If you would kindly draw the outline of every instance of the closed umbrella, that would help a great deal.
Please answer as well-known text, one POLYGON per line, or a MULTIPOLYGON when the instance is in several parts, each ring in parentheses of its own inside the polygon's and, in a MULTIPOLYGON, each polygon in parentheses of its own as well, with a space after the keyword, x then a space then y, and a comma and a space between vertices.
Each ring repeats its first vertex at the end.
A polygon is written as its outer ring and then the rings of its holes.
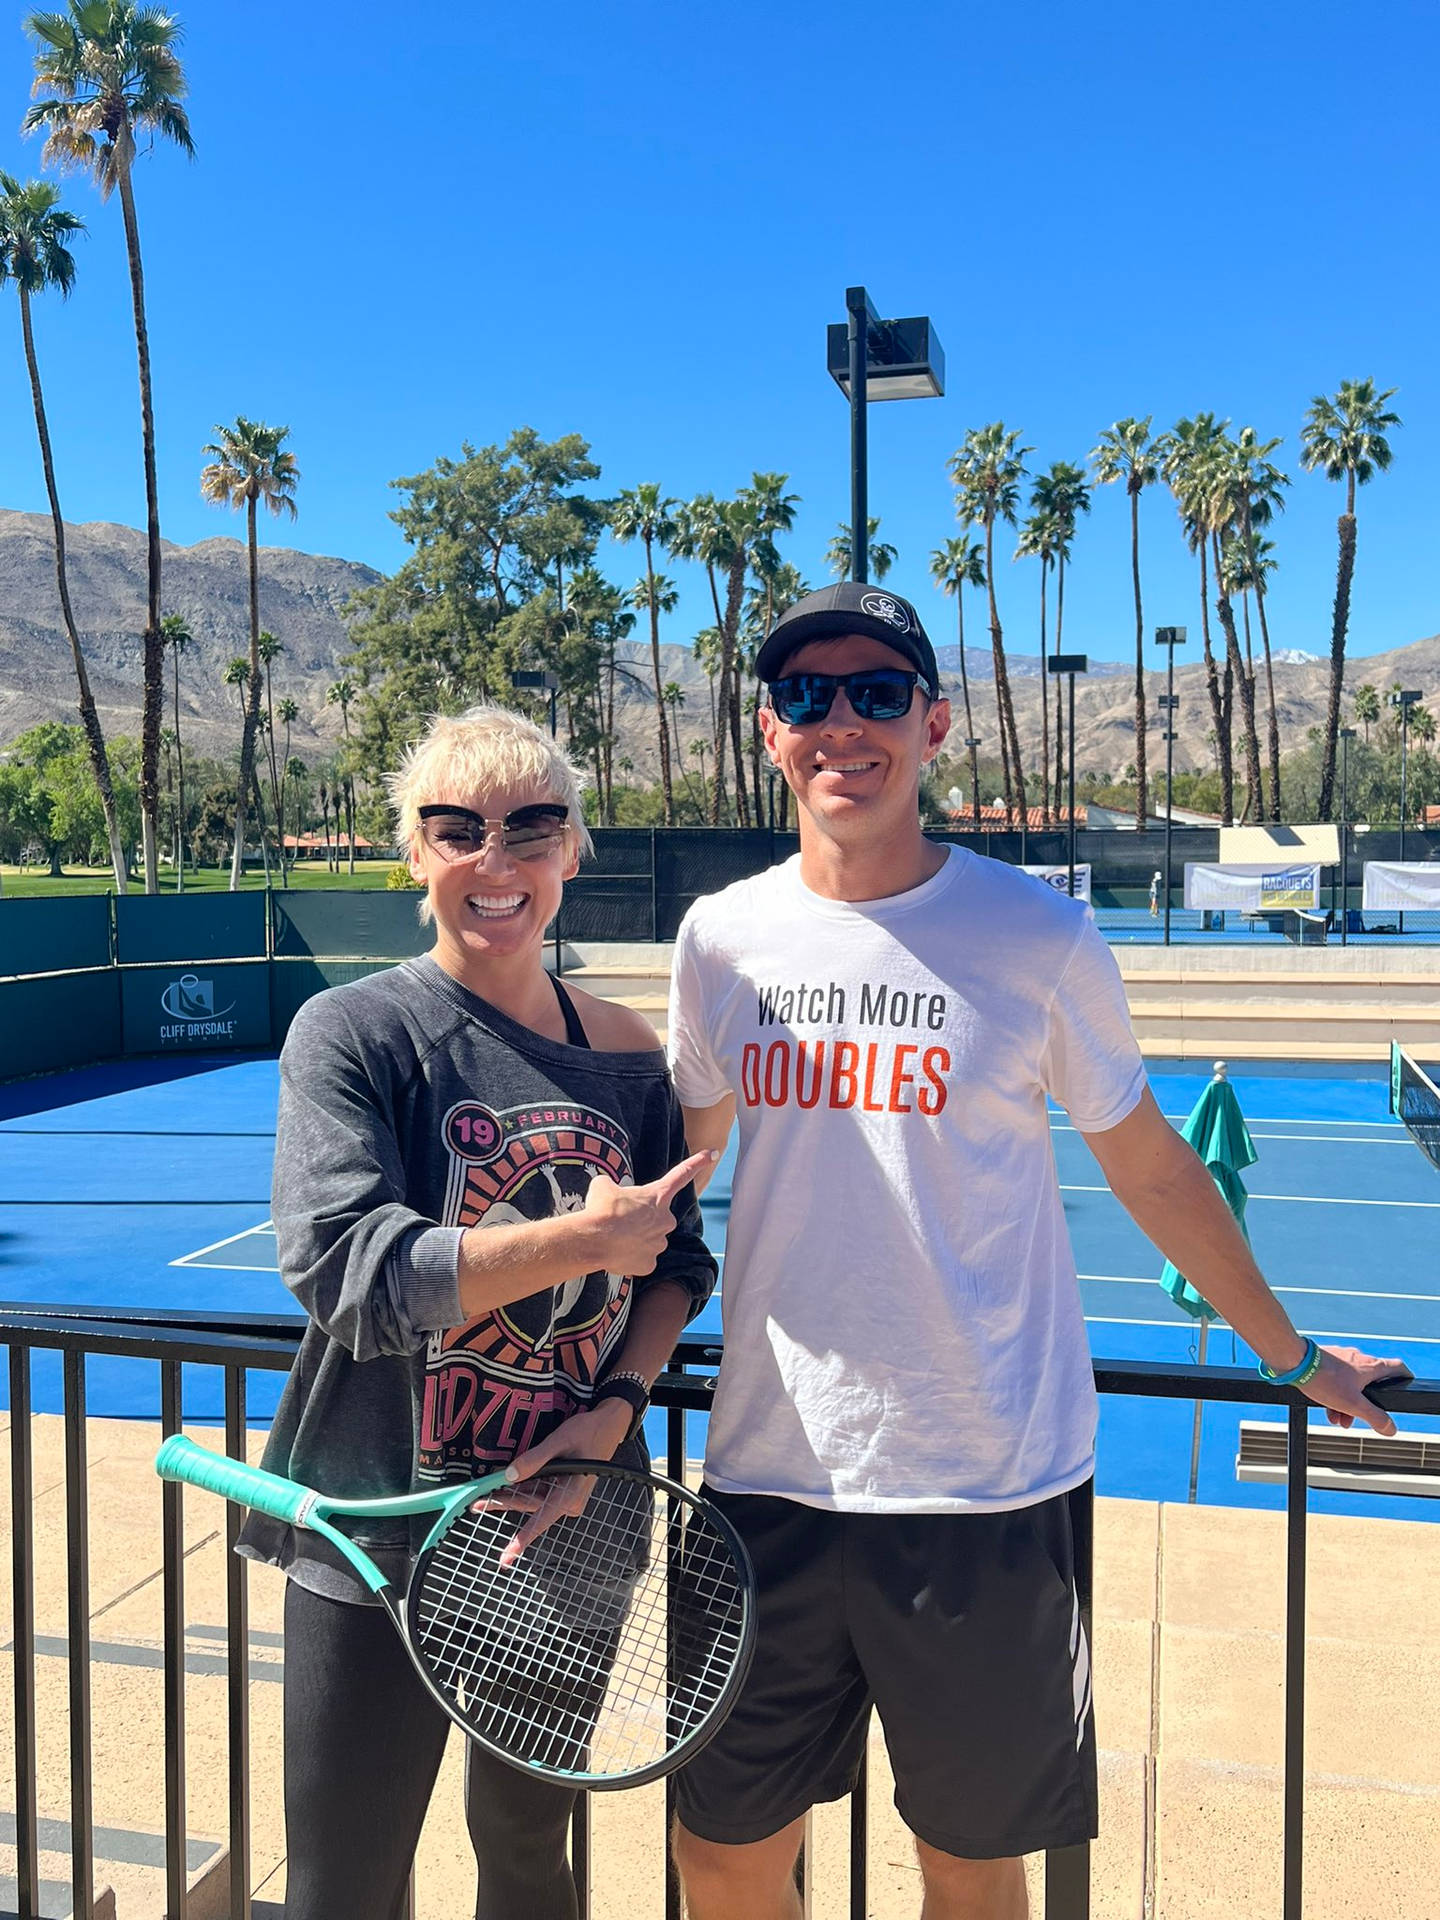
MULTIPOLYGON (((1227 1063, 1216 1061, 1212 1080, 1203 1090, 1181 1132, 1203 1161, 1248 1241, 1245 1213, 1248 1196, 1240 1172, 1259 1159, 1236 1095, 1226 1076, 1227 1063)), ((1168 1259, 1159 1283, 1173 1301, 1200 1324, 1198 1355, 1200 1365, 1205 1363, 1209 1324, 1218 1312, 1168 1259)), ((1194 1415, 1189 1490, 1189 1503, 1196 1501, 1203 1409, 1203 1403, 1197 1401, 1194 1415)))

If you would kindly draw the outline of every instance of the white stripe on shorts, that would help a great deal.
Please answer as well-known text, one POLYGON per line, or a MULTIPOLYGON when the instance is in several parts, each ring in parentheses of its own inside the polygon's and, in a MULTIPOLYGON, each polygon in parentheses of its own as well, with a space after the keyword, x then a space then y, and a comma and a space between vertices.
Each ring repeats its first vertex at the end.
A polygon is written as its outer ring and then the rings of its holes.
POLYGON ((1091 1705, 1091 1673, 1089 1651, 1078 1603, 1078 1594, 1072 1585, 1072 1621, 1070 1635, 1070 1652, 1072 1663, 1072 1684, 1077 1752, 1083 1743, 1085 1728, 1091 1705))

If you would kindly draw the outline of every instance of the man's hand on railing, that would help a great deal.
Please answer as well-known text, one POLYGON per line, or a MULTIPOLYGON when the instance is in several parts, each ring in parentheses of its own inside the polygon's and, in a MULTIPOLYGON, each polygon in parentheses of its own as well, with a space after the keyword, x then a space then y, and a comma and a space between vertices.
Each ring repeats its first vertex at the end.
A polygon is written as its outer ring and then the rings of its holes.
POLYGON ((1400 1382, 1414 1378, 1410 1368, 1399 1358, 1376 1358, 1354 1348, 1321 1347, 1321 1367, 1300 1390, 1313 1402, 1325 1408, 1329 1422, 1348 1429, 1359 1418, 1381 1435, 1392 1436, 1397 1431, 1393 1417, 1366 1397, 1365 1388, 1384 1382, 1400 1382))

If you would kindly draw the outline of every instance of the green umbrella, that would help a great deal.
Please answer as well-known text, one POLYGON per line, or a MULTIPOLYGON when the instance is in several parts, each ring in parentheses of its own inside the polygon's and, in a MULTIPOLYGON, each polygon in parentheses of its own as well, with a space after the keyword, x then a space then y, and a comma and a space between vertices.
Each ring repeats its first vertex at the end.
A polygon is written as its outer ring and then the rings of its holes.
MULTIPOLYGON (((1247 1194, 1240 1171, 1256 1162, 1258 1157, 1234 1091, 1225 1076, 1226 1062, 1216 1062, 1214 1078, 1203 1090, 1181 1132, 1202 1159, 1248 1241, 1245 1217, 1247 1194)), ((1175 1303, 1192 1317, 1207 1323, 1216 1316, 1216 1310, 1188 1281, 1169 1260, 1159 1282, 1175 1303)))

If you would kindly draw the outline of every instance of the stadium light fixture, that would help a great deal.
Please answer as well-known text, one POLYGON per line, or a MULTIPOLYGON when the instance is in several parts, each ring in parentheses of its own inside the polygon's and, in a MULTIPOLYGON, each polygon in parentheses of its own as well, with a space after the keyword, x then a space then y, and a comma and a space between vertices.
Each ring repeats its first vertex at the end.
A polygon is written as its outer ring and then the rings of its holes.
POLYGON ((863 286, 846 288, 847 321, 827 327, 827 369, 849 401, 851 422, 851 579, 868 582, 868 465, 867 410, 868 402, 944 396, 944 354, 928 316, 881 321, 863 286))

